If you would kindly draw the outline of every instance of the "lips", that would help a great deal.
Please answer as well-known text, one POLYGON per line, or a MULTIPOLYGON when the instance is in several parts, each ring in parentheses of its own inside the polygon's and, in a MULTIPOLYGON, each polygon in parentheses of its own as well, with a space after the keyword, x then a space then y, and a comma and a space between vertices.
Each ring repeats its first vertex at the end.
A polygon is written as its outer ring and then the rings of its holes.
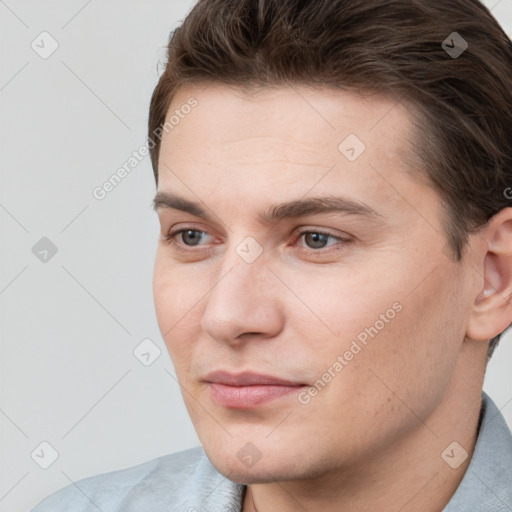
POLYGON ((296 381, 287 380, 267 375, 255 373, 247 371, 239 374, 233 374, 226 371, 214 371, 207 375, 207 376, 204 380, 208 382, 222 384, 230 386, 247 386, 264 385, 299 386, 304 384, 296 381))
POLYGON ((250 372, 246 372, 235 374, 224 371, 216 371, 207 375, 204 380, 208 385, 212 399, 218 404, 224 407, 234 409, 249 409, 254 408, 279 398, 298 392, 305 384, 296 381, 288 380, 272 376, 250 372))

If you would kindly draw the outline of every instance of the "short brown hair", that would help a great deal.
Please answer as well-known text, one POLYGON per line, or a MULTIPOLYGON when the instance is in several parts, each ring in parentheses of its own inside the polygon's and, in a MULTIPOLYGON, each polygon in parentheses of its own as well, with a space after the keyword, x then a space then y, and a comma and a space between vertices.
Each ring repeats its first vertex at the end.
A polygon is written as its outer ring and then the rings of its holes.
MULTIPOLYGON (((512 42, 487 8, 477 0, 283 0, 199 0, 180 26, 170 36, 166 67, 153 93, 149 115, 149 137, 153 140, 163 124, 174 93, 181 85, 212 81, 240 87, 276 86, 297 83, 350 89, 397 93, 415 106, 420 114, 415 120, 418 132, 415 154, 420 158, 422 170, 439 194, 444 206, 443 219, 450 255, 459 262, 468 243, 468 235, 477 231, 494 215, 511 204, 507 191, 512 184, 512 42)), ((150 154, 157 184, 160 140, 157 136, 150 154)), ((490 357, 502 333, 491 340, 488 353, 490 357)))

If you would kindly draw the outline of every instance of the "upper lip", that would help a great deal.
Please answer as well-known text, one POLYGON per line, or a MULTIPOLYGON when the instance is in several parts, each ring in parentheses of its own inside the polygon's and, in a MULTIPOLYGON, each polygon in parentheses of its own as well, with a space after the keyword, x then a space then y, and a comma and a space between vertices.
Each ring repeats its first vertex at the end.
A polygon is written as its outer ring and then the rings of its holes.
POLYGON ((256 373, 249 371, 245 371, 241 373, 232 373, 222 370, 210 372, 203 380, 210 383, 217 383, 230 386, 242 386, 265 385, 298 386, 304 385, 303 383, 279 378, 274 376, 256 373))

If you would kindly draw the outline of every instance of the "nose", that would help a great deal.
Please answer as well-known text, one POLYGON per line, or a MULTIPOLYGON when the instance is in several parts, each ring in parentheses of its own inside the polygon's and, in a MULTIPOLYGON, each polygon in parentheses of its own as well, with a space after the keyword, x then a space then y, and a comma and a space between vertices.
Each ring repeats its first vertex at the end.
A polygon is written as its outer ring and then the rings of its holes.
POLYGON ((267 339, 277 336, 283 327, 283 313, 279 300, 279 295, 283 296, 283 290, 279 288, 279 282, 268 268, 266 259, 262 256, 252 263, 248 263, 235 254, 229 260, 224 262, 222 273, 208 296, 201 322, 201 326, 204 332, 214 339, 227 344, 238 345, 249 339, 267 339))

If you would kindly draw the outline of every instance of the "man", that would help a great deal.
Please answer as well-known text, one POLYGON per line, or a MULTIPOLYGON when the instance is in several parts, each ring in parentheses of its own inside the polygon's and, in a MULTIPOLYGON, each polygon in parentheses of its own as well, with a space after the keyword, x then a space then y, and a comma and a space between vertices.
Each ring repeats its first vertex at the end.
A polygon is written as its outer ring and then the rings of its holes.
POLYGON ((196 5, 169 42, 169 61, 153 95, 148 123, 157 189, 155 203, 161 226, 154 276, 154 297, 159 324, 202 447, 162 457, 135 467, 82 480, 45 500, 35 511, 224 511, 265 512, 354 510, 445 512, 512 510, 512 438, 501 413, 482 391, 486 363, 512 318, 512 44, 495 20, 477 0, 308 0, 202 0, 196 5))

